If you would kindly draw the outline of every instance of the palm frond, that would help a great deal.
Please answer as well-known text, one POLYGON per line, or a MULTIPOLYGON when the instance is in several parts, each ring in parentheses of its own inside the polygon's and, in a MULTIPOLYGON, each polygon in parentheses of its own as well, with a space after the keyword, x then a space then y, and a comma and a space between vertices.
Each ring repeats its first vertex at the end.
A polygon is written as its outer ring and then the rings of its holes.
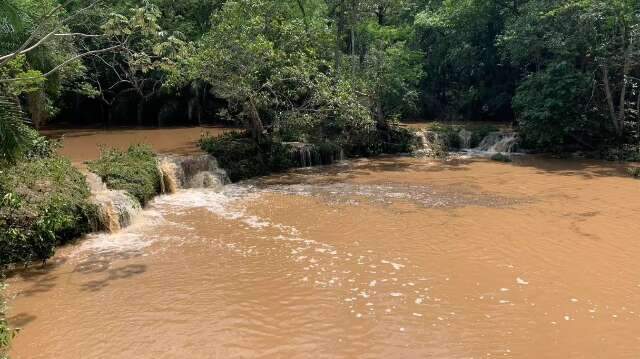
POLYGON ((0 55, 11 50, 18 45, 24 34, 26 26, 24 13, 23 15, 20 10, 11 0, 0 1, 0 55))
POLYGON ((8 30, 9 28, 14 31, 19 32, 24 29, 24 22, 23 18, 20 14, 19 9, 9 0, 7 0, 0 3, 0 22, 6 25, 8 30))
POLYGON ((0 162, 6 162, 13 163, 28 147, 28 143, 29 139, 23 114, 18 103, 7 97, 0 95, 0 162))

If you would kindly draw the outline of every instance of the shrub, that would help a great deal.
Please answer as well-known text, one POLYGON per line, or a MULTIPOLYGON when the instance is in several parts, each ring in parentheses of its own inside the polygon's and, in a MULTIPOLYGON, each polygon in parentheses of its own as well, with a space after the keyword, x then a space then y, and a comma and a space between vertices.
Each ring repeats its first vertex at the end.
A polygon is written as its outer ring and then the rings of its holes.
POLYGON ((229 132, 216 137, 203 137, 200 141, 200 147, 205 151, 215 157, 220 165, 224 168, 232 181, 236 181, 253 177, 268 174, 273 170, 282 170, 290 167, 290 158, 289 153, 283 145, 279 144, 274 145, 270 140, 265 140, 265 143, 259 144, 252 139, 247 132, 229 132))
POLYGON ((266 144, 269 146, 268 167, 271 171, 282 171, 290 168, 294 166, 293 162, 290 155, 290 149, 284 144, 277 142, 273 142, 266 144))
POLYGON ((497 153, 491 156, 491 160, 501 162, 506 162, 504 163, 511 162, 512 162, 512 159, 508 156, 501 153, 497 153))
POLYGON ((340 157, 344 154, 342 147, 337 144, 332 142, 328 141, 321 143, 317 146, 320 155, 321 163, 325 165, 331 164, 341 159, 340 157))
POLYGON ((600 158, 611 161, 621 161, 636 162, 640 162, 640 146, 636 145, 622 145, 624 146, 607 147, 602 149, 599 154, 595 154, 600 158))
POLYGON ((375 128, 364 127, 352 130, 337 138, 337 140, 345 150, 350 157, 365 157, 377 155, 383 152, 383 143, 379 137, 375 128))
MULTIPOLYGON (((59 141, 49 139, 40 135, 36 130, 23 123, 17 123, 12 130, 15 133, 6 135, 6 137, 12 136, 16 138, 17 143, 11 144, 11 140, 4 138, 0 134, 0 148, 0 166, 7 167, 12 165, 21 160, 31 160, 52 157, 60 145, 59 141), (15 148, 11 149, 12 145, 15 148)), ((5 131, 0 125, 0 132, 5 131)))
MULTIPOLYGON (((222 168, 226 170, 229 177, 234 182, 240 180, 285 170, 296 166, 298 162, 292 157, 292 146, 275 141, 270 137, 263 138, 260 144, 256 143, 247 132, 229 132, 215 137, 204 136, 199 142, 201 149, 215 157, 222 168)), ((317 139, 317 144, 310 143, 306 146, 312 147, 315 159, 312 164, 331 164, 344 153, 350 156, 370 156, 387 153, 411 152, 417 144, 417 140, 411 131, 395 125, 382 129, 378 129, 374 126, 353 127, 348 131, 335 136, 335 140, 317 139)))
POLYGON ((4 299, 2 296, 4 288, 4 284, 2 284, 2 278, 0 275, 0 358, 5 358, 11 341, 16 331, 11 330, 7 322, 5 315, 5 304, 4 299))
POLYGON ((629 167, 631 168, 627 168, 627 172, 630 176, 635 178, 640 179, 640 167, 629 167))
POLYGON ((513 106, 518 118, 520 130, 524 143, 528 148, 546 151, 563 151, 567 148, 595 143, 603 133, 600 127, 600 122, 589 114, 590 109, 589 100, 592 90, 592 80, 588 74, 584 74, 566 62, 559 62, 551 65, 546 69, 528 77, 517 89, 516 94, 513 99, 513 106))
POLYGON ((347 137, 338 137, 337 144, 344 149, 348 156, 359 157, 366 157, 378 155, 384 153, 391 154, 412 152, 417 145, 417 139, 411 130, 399 126, 395 124, 391 124, 382 128, 370 127, 362 128, 357 131, 351 131, 347 137))
POLYGON ((89 163, 89 169, 93 172, 100 176, 108 188, 116 190, 124 190, 144 205, 161 191, 161 177, 157 167, 156 156, 148 146, 140 145, 133 145, 126 151, 121 151, 114 149, 103 149, 100 159, 89 163))
POLYGON ((380 130, 380 134, 383 138, 383 152, 388 154, 403 153, 408 153, 413 151, 418 145, 417 139, 412 130, 395 125, 391 125, 388 129, 380 130))
POLYGON ((64 243, 90 230, 92 221, 96 214, 96 208, 89 202, 90 192, 83 175, 72 166, 68 160, 57 157, 52 157, 23 162, 14 166, 0 168, 0 267, 19 262, 28 263, 37 260, 43 261, 52 256, 56 245, 64 243))
POLYGON ((458 150, 461 146, 459 134, 462 129, 460 126, 452 125, 447 125, 438 123, 434 123, 429 129, 433 132, 437 133, 444 144, 447 150, 458 150))

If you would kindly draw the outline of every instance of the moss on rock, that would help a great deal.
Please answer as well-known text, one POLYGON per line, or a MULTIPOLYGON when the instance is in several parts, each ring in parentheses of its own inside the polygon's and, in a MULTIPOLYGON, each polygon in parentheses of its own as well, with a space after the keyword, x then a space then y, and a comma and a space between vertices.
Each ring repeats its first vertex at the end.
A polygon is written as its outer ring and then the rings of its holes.
POLYGON ((150 147, 142 145, 135 145, 130 147, 127 151, 120 151, 116 149, 104 149, 100 159, 88 163, 90 170, 102 178, 107 187, 114 190, 123 190, 139 201, 141 205, 144 205, 161 191, 161 176, 157 168, 156 156, 153 152, 150 147))

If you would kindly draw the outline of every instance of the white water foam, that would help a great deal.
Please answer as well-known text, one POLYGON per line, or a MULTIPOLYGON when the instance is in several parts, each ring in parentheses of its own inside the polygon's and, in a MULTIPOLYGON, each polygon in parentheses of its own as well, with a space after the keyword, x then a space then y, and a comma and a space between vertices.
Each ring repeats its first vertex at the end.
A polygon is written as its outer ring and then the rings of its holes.
POLYGON ((136 219, 132 225, 118 232, 112 233, 96 233, 88 235, 79 247, 74 251, 74 255, 85 254, 99 254, 125 252, 140 251, 148 247, 160 238, 147 235, 149 229, 167 222, 159 211, 152 210, 144 210, 136 219))

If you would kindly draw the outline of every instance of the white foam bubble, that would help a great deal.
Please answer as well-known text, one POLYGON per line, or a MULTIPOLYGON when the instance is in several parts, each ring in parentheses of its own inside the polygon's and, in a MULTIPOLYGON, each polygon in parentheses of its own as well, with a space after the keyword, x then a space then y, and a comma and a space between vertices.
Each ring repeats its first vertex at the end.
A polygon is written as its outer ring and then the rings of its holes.
POLYGON ((399 270, 405 267, 406 266, 398 263, 391 262, 386 260, 381 260, 381 263, 386 264, 388 264, 392 266, 395 270, 399 270))

